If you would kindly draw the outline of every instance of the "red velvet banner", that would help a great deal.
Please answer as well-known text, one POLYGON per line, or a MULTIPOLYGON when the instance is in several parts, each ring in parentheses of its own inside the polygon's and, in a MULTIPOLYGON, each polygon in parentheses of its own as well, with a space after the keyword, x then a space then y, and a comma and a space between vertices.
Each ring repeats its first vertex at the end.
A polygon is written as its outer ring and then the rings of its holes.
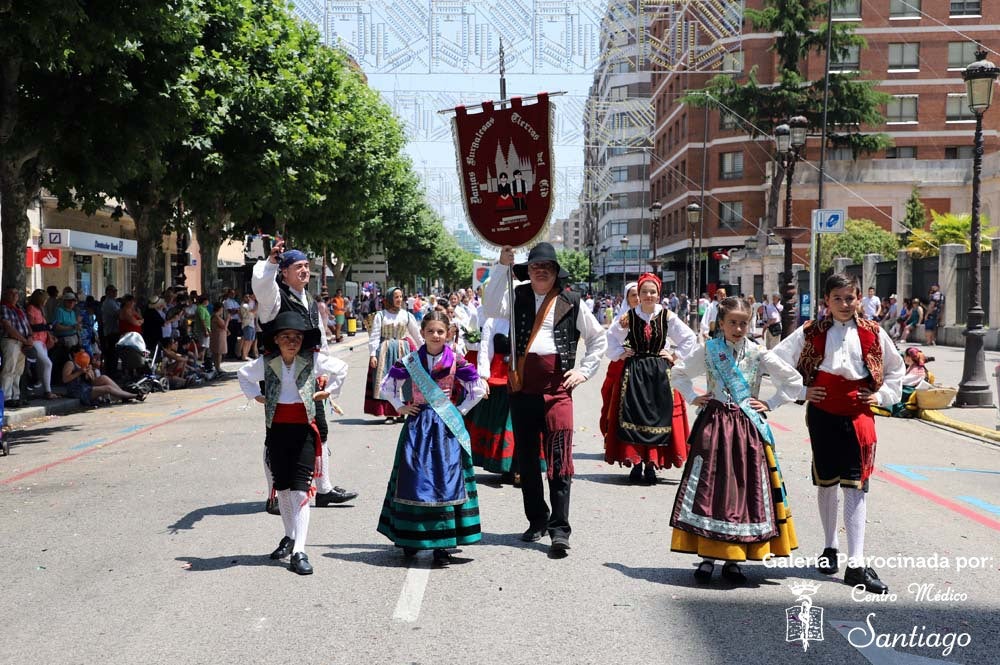
POLYGON ((524 105, 520 98, 513 98, 507 108, 495 110, 493 102, 483 102, 481 113, 469 114, 464 106, 457 107, 453 127, 457 147, 464 206, 471 226, 479 237, 494 245, 522 246, 530 243, 546 229, 552 209, 553 187, 552 177, 551 116, 552 109, 547 94, 541 93, 536 103, 524 105))

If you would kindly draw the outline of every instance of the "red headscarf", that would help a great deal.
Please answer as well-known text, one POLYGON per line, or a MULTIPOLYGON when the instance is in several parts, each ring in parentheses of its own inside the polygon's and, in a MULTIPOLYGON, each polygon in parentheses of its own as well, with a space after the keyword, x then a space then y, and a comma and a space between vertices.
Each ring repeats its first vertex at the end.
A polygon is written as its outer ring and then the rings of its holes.
POLYGON ((655 274, 646 272, 642 274, 638 279, 638 288, 641 289, 642 285, 646 282, 652 282, 656 284, 658 294, 662 289, 662 282, 655 274))

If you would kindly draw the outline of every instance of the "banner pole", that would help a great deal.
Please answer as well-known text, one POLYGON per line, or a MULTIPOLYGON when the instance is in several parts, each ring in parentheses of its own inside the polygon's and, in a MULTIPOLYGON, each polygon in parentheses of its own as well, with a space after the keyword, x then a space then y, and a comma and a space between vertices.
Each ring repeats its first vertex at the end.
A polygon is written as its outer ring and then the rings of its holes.
MULTIPOLYGON (((508 267, 507 286, 509 329, 509 336, 511 347, 509 372, 513 377, 517 367, 517 348, 514 311, 514 291, 513 264, 508 267)), ((505 57, 502 36, 499 45, 499 73, 500 99, 499 108, 502 109, 506 106, 505 102, 507 98, 505 74, 505 57)))

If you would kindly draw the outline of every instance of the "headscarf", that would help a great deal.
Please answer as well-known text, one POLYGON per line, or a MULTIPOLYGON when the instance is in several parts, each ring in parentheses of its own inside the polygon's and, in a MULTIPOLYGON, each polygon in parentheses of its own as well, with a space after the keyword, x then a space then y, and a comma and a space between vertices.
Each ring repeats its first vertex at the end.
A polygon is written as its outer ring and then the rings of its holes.
POLYGON ((926 356, 921 351, 921 350, 915 347, 908 347, 905 351, 905 355, 913 361, 914 365, 923 368, 926 363, 926 356))
POLYGON ((645 282, 652 282, 656 285, 658 294, 662 292, 662 282, 655 274, 647 272, 642 274, 638 279, 637 288, 642 286, 645 282))
MULTIPOLYGON (((384 309, 391 311, 393 299, 393 293, 398 290, 402 294, 403 292, 401 288, 397 286, 394 286, 387 289, 383 297, 383 305, 384 309)), ((401 309, 405 309, 405 302, 401 307, 401 309)))
POLYGON ((279 269, 285 269, 300 261, 308 261, 308 256, 300 250, 292 249, 284 252, 281 256, 279 263, 279 269))
POLYGON ((628 293, 632 288, 636 289, 638 295, 638 282, 630 282, 626 284, 623 295, 623 299, 619 307, 615 312, 614 317, 618 318, 621 314, 629 309, 628 300, 628 293))

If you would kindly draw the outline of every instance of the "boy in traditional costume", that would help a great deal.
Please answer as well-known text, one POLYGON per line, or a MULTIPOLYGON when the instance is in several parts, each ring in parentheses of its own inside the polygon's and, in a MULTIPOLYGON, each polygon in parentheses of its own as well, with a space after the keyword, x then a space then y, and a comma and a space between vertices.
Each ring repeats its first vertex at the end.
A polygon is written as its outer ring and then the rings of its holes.
POLYGON ((278 546, 270 555, 271 559, 280 560, 291 555, 289 568, 300 575, 312 574, 313 569, 304 550, 309 520, 309 499, 315 492, 312 480, 322 474, 322 439, 316 425, 316 414, 325 399, 338 396, 347 374, 346 362, 319 352, 319 334, 299 313, 290 311, 278 314, 266 339, 268 352, 243 366, 238 373, 241 388, 247 397, 264 404, 266 429, 265 447, 285 533, 278 546), (317 384, 325 387, 317 391, 317 384), (260 381, 264 386, 262 395, 260 381))
POLYGON ((863 586, 869 593, 886 594, 889 589, 873 569, 865 565, 864 546, 867 495, 870 476, 874 470, 876 443, 875 420, 870 406, 893 406, 900 398, 904 365, 892 339, 876 322, 865 319, 860 313, 860 288, 855 278, 838 272, 830 276, 825 283, 825 301, 829 311, 829 317, 816 322, 808 322, 775 347, 774 353, 797 368, 805 382, 799 399, 808 401, 806 416, 813 456, 812 479, 818 490, 818 504, 825 537, 825 546, 817 568, 823 574, 834 574, 839 571, 837 530, 839 502, 838 485, 844 496, 844 518, 847 534, 848 558, 844 581, 853 586, 863 586))

